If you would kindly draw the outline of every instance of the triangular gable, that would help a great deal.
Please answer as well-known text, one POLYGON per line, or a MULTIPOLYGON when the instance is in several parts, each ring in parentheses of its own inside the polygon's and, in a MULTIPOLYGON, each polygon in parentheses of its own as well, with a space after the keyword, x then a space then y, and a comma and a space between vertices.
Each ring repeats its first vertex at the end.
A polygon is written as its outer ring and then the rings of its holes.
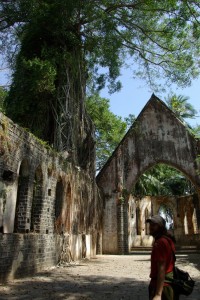
MULTIPOLYGON (((194 176, 196 171, 191 168, 198 168, 197 164, 195 160, 199 152, 199 146, 197 140, 192 136, 187 127, 172 111, 166 104, 153 94, 138 116, 113 153, 101 170, 97 176, 97 183, 101 181, 102 176, 110 181, 111 174, 105 174, 108 172, 118 172, 115 168, 119 168, 123 169, 123 177, 138 177, 144 168, 147 168, 147 162, 145 166, 144 160, 149 161, 149 165, 160 162, 168 163, 176 167, 182 172, 186 173, 187 165, 188 163, 188 173, 193 173, 194 176), (123 163, 119 162, 119 155, 123 161, 123 163), (127 175, 127 173, 132 173, 132 175, 127 175), (131 163, 133 167, 131 171, 131 163), (122 155, 118 153, 123 152, 122 155)), ((118 180, 115 177, 115 182, 118 180)))
POLYGON ((135 127, 137 126, 138 122, 142 122, 142 120, 145 116, 145 112, 149 110, 150 109, 151 110, 156 108, 160 110, 163 114, 164 112, 171 115, 169 116, 175 120, 177 120, 174 122, 178 122, 179 126, 181 124, 185 129, 191 136, 191 138, 192 138, 196 139, 189 133, 189 129, 186 124, 183 123, 176 115, 166 104, 166 103, 161 100, 153 93, 151 97, 144 107, 143 108, 125 135, 105 164, 100 171, 97 176, 97 178, 103 173, 106 168, 106 167, 112 159, 112 158, 115 154, 117 150, 126 138, 134 128, 135 127))

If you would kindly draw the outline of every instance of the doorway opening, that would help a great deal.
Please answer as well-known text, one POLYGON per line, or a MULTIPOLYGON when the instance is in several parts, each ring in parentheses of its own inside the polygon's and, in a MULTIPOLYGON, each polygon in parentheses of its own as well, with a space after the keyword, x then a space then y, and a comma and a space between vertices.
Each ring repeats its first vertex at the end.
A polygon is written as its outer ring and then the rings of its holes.
POLYGON ((158 164, 151 168, 141 175, 132 190, 131 197, 129 197, 128 221, 129 227, 129 244, 130 248, 134 246, 150 246, 152 241, 149 235, 148 228, 146 221, 150 216, 157 214, 161 215, 166 221, 166 228, 173 233, 180 243, 187 243, 187 236, 198 234, 200 226, 200 220, 198 220, 196 211, 199 211, 199 202, 197 192, 194 185, 192 183, 185 175, 178 170, 168 165, 161 163, 163 164, 158 164))

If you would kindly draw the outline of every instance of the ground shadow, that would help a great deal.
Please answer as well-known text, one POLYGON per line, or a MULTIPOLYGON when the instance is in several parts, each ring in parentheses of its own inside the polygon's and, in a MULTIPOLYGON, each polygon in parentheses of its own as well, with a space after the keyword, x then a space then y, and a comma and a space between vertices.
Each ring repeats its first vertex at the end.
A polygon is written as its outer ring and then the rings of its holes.
POLYGON ((200 271, 200 253, 196 253, 190 254, 184 253, 186 254, 178 254, 176 255, 177 261, 177 263, 182 265, 184 268, 184 266, 187 267, 190 263, 190 265, 192 264, 196 269, 200 271))
MULTIPOLYGON (((11 282, 7 284, 7 288, 3 288, 2 292, 0 287, 0 299, 3 300, 21 299, 54 300, 74 299, 101 300, 105 299, 116 300, 148 300, 148 283, 139 281, 135 278, 124 278, 122 279, 114 277, 104 276, 79 276, 79 273, 75 276, 68 275, 66 276, 65 272, 57 278, 52 276, 52 272, 44 272, 44 273, 37 274, 34 281, 32 276, 32 278, 21 281, 16 284, 11 282)), ((66 269, 66 273, 68 273, 67 267, 66 269)))

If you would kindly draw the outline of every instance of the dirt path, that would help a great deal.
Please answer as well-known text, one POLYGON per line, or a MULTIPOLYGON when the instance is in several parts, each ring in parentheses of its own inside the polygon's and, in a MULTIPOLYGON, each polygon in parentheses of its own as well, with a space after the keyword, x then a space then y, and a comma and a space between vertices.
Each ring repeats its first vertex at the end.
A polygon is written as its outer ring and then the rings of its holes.
MULTIPOLYGON (((98 256, 90 261, 86 260, 61 267, 57 267, 49 269, 32 277, 12 281, 5 285, 0 286, 0 300, 16 300, 20 299, 29 300, 33 299, 42 300, 46 299, 51 300, 59 300, 63 299, 76 300, 102 300, 106 299, 115 300, 148 300, 148 295, 147 291, 149 279, 150 255, 134 255, 120 256, 108 255, 98 256)), ((189 298, 181 297, 181 299, 196 300, 200 300, 200 254, 192 254, 188 255, 178 255, 178 260, 177 264, 190 272, 192 277, 197 281, 193 294, 189 298)))

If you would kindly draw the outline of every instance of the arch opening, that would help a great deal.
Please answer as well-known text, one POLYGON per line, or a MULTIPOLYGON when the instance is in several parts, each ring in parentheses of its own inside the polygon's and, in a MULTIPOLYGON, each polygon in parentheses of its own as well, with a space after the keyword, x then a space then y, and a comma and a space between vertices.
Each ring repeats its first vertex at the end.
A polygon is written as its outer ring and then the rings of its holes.
POLYGON ((64 229, 64 224, 62 218, 63 202, 64 192, 64 188, 63 183, 61 179, 62 178, 59 178, 56 185, 55 198, 55 224, 54 229, 55 233, 63 233, 64 229))
POLYGON ((66 199, 66 224, 65 228, 67 232, 70 232, 71 230, 72 214, 72 195, 71 186, 69 182, 67 186, 66 199))
POLYGON ((41 167, 39 166, 36 170, 34 179, 33 190, 32 204, 31 211, 31 216, 30 231, 33 232, 40 232, 40 222, 42 210, 43 202, 43 176, 41 167))
POLYGON ((150 216, 156 214, 163 216, 166 221, 166 228, 173 232, 180 245, 181 244, 187 243, 187 235, 193 236, 199 234, 200 223, 197 212, 200 206, 199 202, 198 193, 194 185, 183 173, 171 166, 162 163, 148 169, 140 176, 132 190, 131 194, 132 196, 129 201, 129 210, 132 216, 128 215, 129 221, 129 230, 130 234, 129 238, 130 244, 130 248, 133 246, 146 246, 150 245, 148 227, 145 220, 150 216))
POLYGON ((15 215, 14 226, 14 233, 21 232, 25 231, 24 223, 24 219, 26 219, 26 223, 30 223, 30 219, 25 217, 25 213, 26 209, 25 208, 27 204, 28 185, 29 181, 29 170, 30 170, 28 161, 24 159, 21 163, 19 171, 18 182, 17 194, 16 201, 15 215))
POLYGON ((173 213, 172 209, 168 206, 166 204, 162 203, 159 208, 158 213, 161 216, 165 219, 166 223, 166 229, 169 230, 174 230, 174 220, 173 213))
POLYGON ((132 190, 132 194, 139 197, 143 196, 172 195, 177 196, 194 194, 197 190, 187 175, 177 168, 168 164, 162 163, 158 163, 152 167, 148 168, 140 176, 132 190))

